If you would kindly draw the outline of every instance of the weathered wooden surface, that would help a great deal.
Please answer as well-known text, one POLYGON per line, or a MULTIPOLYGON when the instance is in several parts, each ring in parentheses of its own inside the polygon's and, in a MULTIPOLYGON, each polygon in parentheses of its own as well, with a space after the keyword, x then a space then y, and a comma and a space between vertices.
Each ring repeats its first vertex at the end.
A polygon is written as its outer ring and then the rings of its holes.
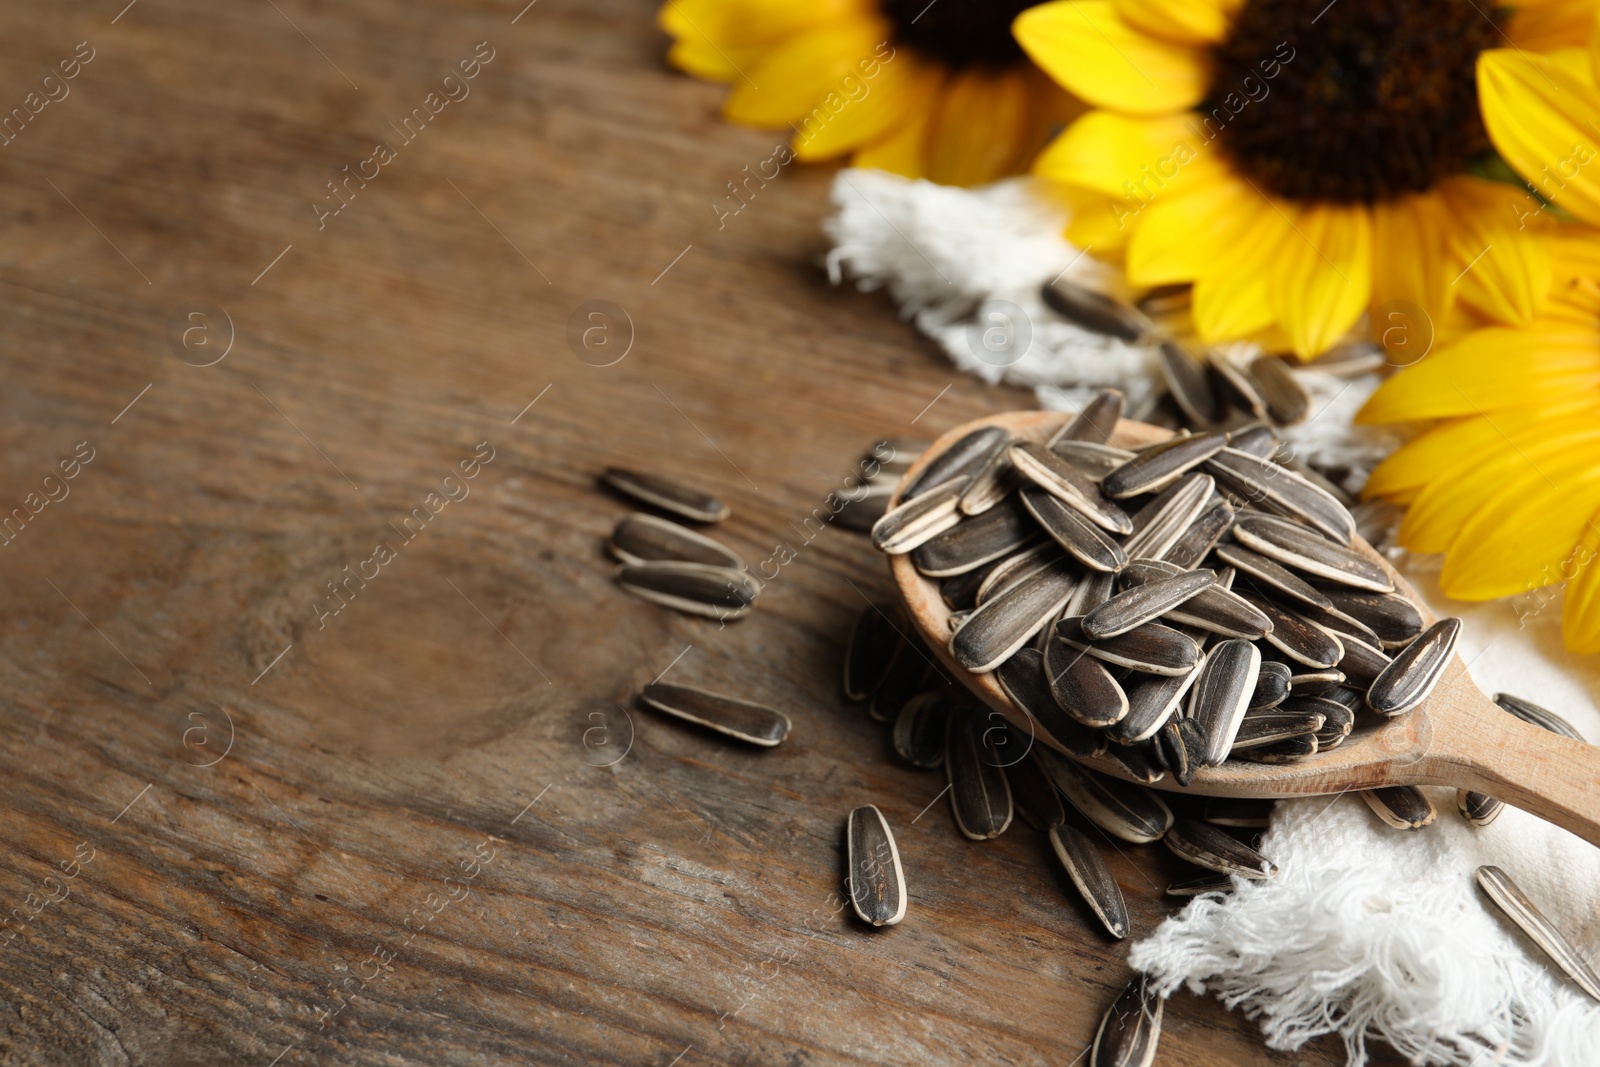
MULTIPOLYGON (((865 597, 888 595, 888 574, 860 538, 832 528, 807 545, 796 531, 876 433, 925 433, 1028 399, 959 379, 876 298, 830 289, 816 267, 828 173, 788 172, 718 230, 712 200, 775 140, 718 123, 718 90, 667 72, 648 0, 488 1, 445 4, 76 0, 0 11, 4 108, 63 86, 42 76, 87 40, 93 58, 2 147, 0 508, 30 516, 0 549, 0 794, 5 848, 0 853, 0 1062, 20 1064, 1071 1063, 1128 969, 1066 894, 1043 839, 1022 826, 986 847, 960 840, 941 801, 916 820, 944 782, 891 763, 883 729, 837 701, 838 646, 865 597), (677 616, 620 594, 598 545, 625 505, 592 482, 612 462, 694 474, 735 506, 721 536, 755 562, 786 541, 799 548, 749 620, 727 626, 677 616), (834 915, 844 813, 876 802, 897 829, 914 899, 903 926, 871 934, 834 915), (716 687, 789 709, 795 733, 771 753, 737 749, 628 705, 630 693, 668 668, 673 680, 716 687), (568 316, 591 299, 624 307, 638 335, 621 363, 594 367, 568 349, 568 316), (393 130, 482 41, 494 57, 410 144, 393 130), (363 167, 381 140, 396 153, 335 217, 325 183, 363 167), (408 542, 402 520, 449 487, 457 495, 408 542), (483 441, 494 456, 469 482, 443 482, 483 441), (326 585, 360 570, 372 578, 337 601, 326 585), (64 459, 75 478, 45 481, 64 459)), ((1162 1063, 1326 1063, 1331 1045, 1295 1057, 1264 1053, 1252 1027, 1209 1002, 1182 996, 1170 1008, 1162 1063)), ((1157 849, 1112 856, 1138 930, 1150 930, 1168 908, 1155 891, 1176 865, 1157 849)))

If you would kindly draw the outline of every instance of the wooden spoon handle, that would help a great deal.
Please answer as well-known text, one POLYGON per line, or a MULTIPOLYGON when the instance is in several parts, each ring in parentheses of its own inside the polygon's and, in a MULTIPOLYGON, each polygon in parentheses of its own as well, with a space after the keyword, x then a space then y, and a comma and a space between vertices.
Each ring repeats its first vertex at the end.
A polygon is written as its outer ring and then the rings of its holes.
POLYGON ((1439 781, 1486 794, 1539 816, 1600 847, 1600 747, 1545 731, 1502 711, 1474 692, 1475 701, 1452 700, 1447 708, 1435 709, 1434 739, 1427 756, 1439 781))

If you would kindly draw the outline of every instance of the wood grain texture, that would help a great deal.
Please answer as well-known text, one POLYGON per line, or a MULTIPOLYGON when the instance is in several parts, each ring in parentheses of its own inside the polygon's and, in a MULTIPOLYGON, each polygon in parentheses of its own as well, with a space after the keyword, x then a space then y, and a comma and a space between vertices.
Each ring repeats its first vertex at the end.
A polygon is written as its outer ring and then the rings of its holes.
MULTIPOLYGON (((649 0, 205 4, 195 0, 76 0, 0 11, 4 107, 22 106, 46 70, 89 40, 95 58, 0 151, 4 390, 0 395, 0 509, 30 508, 0 548, 0 797, 6 845, 0 853, 0 1060, 8 1064, 860 1064, 1074 1062, 1128 971, 1054 873, 1045 838, 1022 827, 985 846, 961 840, 938 793, 943 779, 894 764, 885 730, 837 699, 841 645, 866 597, 888 598, 890 579, 864 539, 831 528, 807 544, 799 530, 877 434, 929 434, 1029 398, 959 378, 879 298, 829 288, 817 266, 829 172, 791 169, 719 230, 712 202, 776 140, 718 121, 720 90, 668 72, 649 0), (719 535, 753 562, 797 546, 750 619, 723 628, 630 599, 614 586, 600 543, 628 506, 593 483, 613 463, 693 476, 735 508, 719 535), (844 816, 865 802, 882 807, 898 837, 912 900, 903 925, 874 934, 837 915, 844 816), (793 736, 775 751, 753 752, 651 715, 629 696, 671 666, 667 677, 775 705, 794 718, 793 736), (637 335, 622 362, 595 367, 568 348, 569 318, 592 299, 621 305, 637 335), (392 131, 482 41, 495 57, 409 144, 392 131), (316 204, 384 140, 396 155, 319 230, 316 204), (70 481, 44 479, 83 442, 93 454, 70 481), (482 441, 494 458, 459 481, 482 441)), ((1331 1043, 1292 1056, 1264 1052, 1253 1027, 1208 1001, 1180 996, 1168 1011, 1163 1063, 1330 1063, 1331 1043)), ((1109 853, 1138 933, 1168 912, 1157 891, 1178 869, 1161 849, 1109 853)))

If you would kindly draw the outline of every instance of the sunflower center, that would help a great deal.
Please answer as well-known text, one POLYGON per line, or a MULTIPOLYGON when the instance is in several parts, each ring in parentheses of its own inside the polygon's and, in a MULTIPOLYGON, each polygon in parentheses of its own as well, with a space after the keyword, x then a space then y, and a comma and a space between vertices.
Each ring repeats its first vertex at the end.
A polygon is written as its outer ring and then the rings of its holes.
POLYGON ((880 0, 883 13, 894 24, 894 39, 956 70, 974 67, 1001 69, 1013 66, 1023 60, 1023 53, 1011 35, 1011 22, 1024 10, 1036 4, 1038 0, 880 0))
POLYGON ((1338 0, 1324 8, 1319 0, 1245 0, 1227 39, 1213 49, 1214 75, 1199 118, 1240 173, 1264 190, 1291 200, 1371 203, 1430 188, 1443 178, 1461 172, 1491 148, 1479 113, 1474 66, 1479 52, 1499 44, 1504 11, 1469 0, 1338 0))

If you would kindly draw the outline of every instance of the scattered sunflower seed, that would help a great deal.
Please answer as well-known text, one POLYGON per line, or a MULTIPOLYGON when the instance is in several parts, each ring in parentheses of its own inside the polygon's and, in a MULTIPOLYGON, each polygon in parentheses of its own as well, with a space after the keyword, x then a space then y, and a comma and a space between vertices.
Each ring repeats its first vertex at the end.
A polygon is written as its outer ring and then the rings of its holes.
POLYGON ((621 519, 613 531, 608 546, 613 555, 622 563, 635 564, 662 561, 690 562, 742 570, 746 565, 737 553, 716 541, 677 523, 644 513, 634 513, 621 519))
POLYGON ((1080 723, 1092 727, 1106 727, 1118 722, 1129 712, 1129 698, 1103 663, 1085 652, 1059 640, 1050 640, 1044 649, 1044 667, 1050 690, 1059 706, 1080 723))
POLYGON ((1492 797, 1471 790, 1457 790, 1457 807, 1462 816, 1475 826, 1482 827, 1491 825, 1504 809, 1504 803, 1492 797))
POLYGON ((950 577, 973 570, 1017 551, 1039 535, 1038 526, 1017 500, 1009 499, 970 520, 961 522, 919 545, 911 553, 912 561, 920 573, 930 577, 950 577))
POLYGON ((1164 1001, 1148 988, 1144 977, 1136 977, 1111 1005, 1102 1020, 1096 1035, 1088 1067, 1151 1067, 1155 1059, 1160 1036, 1164 1001))
POLYGON ((1280 704, 1290 695, 1292 683, 1291 671, 1286 665, 1273 661, 1262 662, 1259 670, 1255 687, 1247 710, 1253 711, 1275 707, 1280 704))
POLYGON ((936 691, 928 691, 916 695, 902 705, 893 729, 892 742, 896 753, 911 766, 921 769, 937 769, 944 761, 948 724, 948 705, 942 694, 936 691))
POLYGON ((1188 601, 1215 582, 1214 571, 1196 570, 1134 584, 1093 609, 1083 616, 1082 629, 1091 640, 1101 640, 1122 634, 1148 622, 1152 622, 1188 601))
POLYGON ((1205 466, 1218 480, 1249 500, 1267 503, 1313 526, 1341 544, 1348 545, 1355 532, 1354 522, 1345 506, 1325 490, 1304 477, 1272 461, 1227 447, 1207 460, 1205 466))
POLYGON ((1201 764, 1214 766, 1223 762, 1232 747, 1245 715, 1261 665, 1260 651, 1254 644, 1242 639, 1228 639, 1210 649, 1204 667, 1189 696, 1189 717, 1195 721, 1205 742, 1201 764))
POLYGON ((1233 890, 1232 876, 1212 871, 1206 872, 1172 882, 1165 890, 1167 895, 1181 897, 1192 897, 1210 893, 1227 893, 1233 890))
POLYGON ((1217 544, 1213 551, 1218 558, 1247 578, 1246 584, 1276 598, 1284 598, 1326 609, 1331 607, 1331 601, 1318 590, 1276 562, 1240 545, 1225 542, 1217 544))
POLYGON ((1272 628, 1265 636, 1266 641, 1296 662, 1321 670, 1331 668, 1341 660, 1345 650, 1338 639, 1312 624, 1303 617, 1267 598, 1245 589, 1237 593, 1270 620, 1272 628))
MULTIPOLYGON (((1127 714, 1107 729, 1107 737, 1120 744, 1130 744, 1154 737, 1169 721, 1198 677, 1204 664, 1205 653, 1194 669, 1181 676, 1132 676, 1126 689, 1128 706, 1127 714)), ((1162 758, 1158 748, 1158 758, 1162 758)))
POLYGON ((934 487, 891 509, 874 524, 871 533, 872 542, 879 550, 891 555, 905 554, 954 526, 962 519, 956 507, 961 483, 957 481, 950 481, 934 487))
POLYGON ((1104 476, 1135 457, 1133 452, 1111 446, 1084 441, 1062 440, 1050 446, 1051 450, 1092 480, 1100 481, 1104 476))
POLYGON ((1080 831, 1064 823, 1049 826, 1048 833, 1052 848, 1079 893, 1111 936, 1118 940, 1126 938, 1130 929, 1127 907, 1121 890, 1095 843, 1080 831))
POLYGON ((1476 878, 1481 888, 1509 919, 1533 940, 1558 968, 1593 999, 1600 1002, 1600 978, 1585 961, 1583 956, 1534 904, 1503 869, 1485 864, 1477 869, 1476 878))
POLYGON ((834 520, 842 528, 859 533, 869 533, 878 520, 886 514, 893 494, 893 483, 875 484, 870 491, 856 498, 846 498, 848 505, 840 510, 834 520))
POLYGON ((980 606, 1007 590, 1018 581, 1049 564, 1066 557, 1055 543, 1041 543, 1015 553, 998 561, 977 588, 975 595, 975 605, 980 606))
POLYGON ((1323 727, 1327 718, 1321 713, 1274 710, 1246 714, 1229 750, 1230 754, 1266 747, 1309 734, 1317 734, 1323 727))
POLYGON ((1267 413, 1274 423, 1281 426, 1294 425, 1304 420, 1309 413, 1311 398, 1308 392, 1286 360, 1272 355, 1255 359, 1248 367, 1249 376, 1266 406, 1267 413))
POLYGON ((895 723, 906 703, 923 690, 935 668, 919 637, 911 636, 899 642, 885 675, 871 694, 867 712, 873 720, 884 723, 895 723))
POLYGON ((1059 277, 1041 287, 1041 297, 1045 304, 1064 318, 1088 331, 1114 337, 1126 344, 1136 344, 1155 329, 1154 325, 1142 311, 1112 296, 1059 277))
POLYGON ((1122 508, 1105 496, 1094 482, 1056 453, 1036 443, 1024 441, 1011 445, 1008 455, 1017 472, 1036 486, 1063 501, 1101 528, 1112 533, 1125 534, 1132 532, 1131 519, 1122 508))
POLYGON ((1533 703, 1507 693, 1496 693, 1492 700, 1503 710, 1524 721, 1553 733, 1568 737, 1575 740, 1586 740, 1583 736, 1565 720, 1553 712, 1533 703))
POLYGON ((847 832, 848 886, 853 907, 858 919, 875 927, 894 925, 904 918, 907 903, 903 870, 895 840, 886 820, 877 806, 867 805, 853 810, 848 817, 847 832))
POLYGON ((1317 577, 1372 592, 1387 593, 1394 589, 1393 580, 1382 566, 1346 545, 1333 543, 1319 533, 1293 522, 1266 515, 1249 514, 1238 517, 1233 528, 1234 537, 1246 547, 1286 565, 1317 577))
POLYGON ((1219 497, 1203 503, 1201 512, 1194 520, 1165 550, 1158 553, 1161 558, 1184 569, 1194 568, 1215 548, 1234 522, 1236 513, 1231 504, 1219 497))
POLYGON ((1193 424, 1204 428, 1218 424, 1224 417, 1223 405, 1213 389, 1204 364, 1175 342, 1167 341, 1159 346, 1160 370, 1173 399, 1193 424))
POLYGON ((846 698, 853 701, 865 700, 875 691, 889 673, 890 667, 902 641, 902 629, 889 612, 898 612, 896 608, 883 609, 873 605, 864 610, 858 618, 845 652, 843 670, 843 688, 846 698))
POLYGON ((1163 613, 1168 621, 1227 636, 1256 640, 1271 630, 1271 621, 1261 612, 1226 586, 1231 583, 1231 567, 1228 581, 1224 582, 1220 573, 1207 570, 1183 571, 1173 564, 1160 560, 1132 560, 1120 574, 1127 586, 1139 586, 1180 575, 1206 574, 1214 576, 1193 597, 1163 613))
POLYGON ((1207 501, 1211 496, 1215 482, 1209 475, 1190 474, 1163 490, 1131 517, 1133 532, 1126 540, 1124 547, 1129 558, 1159 558, 1169 554, 1180 540, 1184 539, 1203 512, 1210 519, 1207 501))
POLYGON ((1390 658, 1379 649, 1355 638, 1346 636, 1336 638, 1342 644, 1343 654, 1338 663, 1338 669, 1344 676, 1344 680, 1352 685, 1364 688, 1370 687, 1391 662, 1390 658))
POLYGON ((1162 837, 1173 823, 1173 813, 1157 794, 1142 786, 1106 777, 1055 753, 1040 750, 1041 762, 1047 774, 1074 808, 1092 823, 1113 836, 1131 843, 1146 843, 1162 837))
POLYGON ((1374 710, 1391 717, 1406 713, 1423 703, 1432 692, 1450 661, 1461 626, 1460 618, 1446 618, 1437 622, 1396 655, 1390 663, 1381 670, 1367 691, 1367 704, 1374 710))
POLYGON ((1213 825, 1232 828, 1261 829, 1266 828, 1275 805, 1274 801, 1261 799, 1209 797, 1204 802, 1203 819, 1213 825))
POLYGON ((1316 733, 1307 733, 1266 745, 1238 750, 1234 755, 1243 761, 1267 764, 1284 764, 1296 762, 1317 754, 1320 749, 1316 733))
POLYGON ((1225 874, 1237 874, 1246 878, 1258 880, 1275 877, 1278 868, 1263 855, 1221 830, 1200 821, 1186 818, 1176 820, 1163 838, 1168 848, 1181 858, 1203 868, 1225 874))
POLYGON ((950 786, 951 807, 958 827, 964 835, 973 840, 985 840, 998 836, 1008 828, 1013 818, 1013 805, 1009 785, 1004 771, 987 742, 987 732, 983 719, 969 711, 953 711, 949 718, 947 749, 945 765, 950 786))
POLYGON ((1255 423, 1233 431, 1228 434, 1229 447, 1263 459, 1273 459, 1281 444, 1279 437, 1270 427, 1260 423, 1255 423))
POLYGON ((706 727, 749 743, 765 747, 777 746, 787 735, 791 726, 790 719, 783 713, 766 706, 717 694, 698 688, 658 682, 645 686, 640 696, 647 705, 671 715, 706 727))
POLYGON ((958 502, 958 510, 962 515, 971 516, 981 514, 1007 497, 1017 485, 1019 478, 1012 465, 1008 449, 1018 440, 1013 436, 1007 446, 989 456, 985 465, 974 475, 961 492, 958 502))
POLYGON ((1251 376, 1224 352, 1214 349, 1210 354, 1209 367, 1216 390, 1230 406, 1257 420, 1266 418, 1268 413, 1266 404, 1251 376))
POLYGON ((1003 560, 998 560, 945 579, 940 584, 940 595, 947 607, 954 611, 969 611, 977 606, 977 592, 987 578, 1003 560))
POLYGON ((1291 691, 1297 695, 1306 696, 1324 695, 1335 688, 1343 685, 1347 680, 1342 671, 1330 668, 1321 670, 1312 670, 1304 669, 1291 675, 1291 691))
POLYGON ((613 467, 605 470, 600 479, 608 486, 639 501, 694 521, 712 523, 723 521, 731 514, 729 507, 717 498, 662 476, 613 467))
POLYGON ((1368 627, 1381 642, 1386 649, 1404 645, 1421 633, 1423 626, 1422 618, 1415 605, 1403 596, 1343 588, 1324 588, 1325 593, 1336 610, 1368 627))
POLYGON ((1107 753, 1124 768, 1135 781, 1148 785, 1158 782, 1164 775, 1164 765, 1157 760, 1153 743, 1133 743, 1108 746, 1107 753))
POLYGON ((683 562, 650 562, 639 564, 622 564, 617 571, 617 580, 626 591, 643 599, 686 613, 722 620, 738 619, 750 611, 760 591, 760 582, 746 572, 730 568, 683 562))

